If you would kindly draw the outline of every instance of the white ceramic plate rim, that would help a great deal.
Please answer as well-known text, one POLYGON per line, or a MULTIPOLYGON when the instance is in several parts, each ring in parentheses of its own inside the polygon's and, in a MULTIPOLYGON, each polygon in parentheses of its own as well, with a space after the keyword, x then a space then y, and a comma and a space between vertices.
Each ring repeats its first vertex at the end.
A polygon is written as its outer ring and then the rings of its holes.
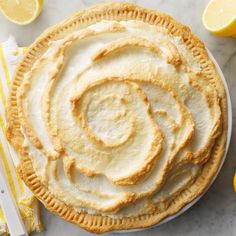
POLYGON ((232 106, 229 91, 226 80, 220 67, 211 53, 207 48, 207 50, 208 54, 211 59, 215 65, 218 72, 223 82, 225 88, 227 100, 228 116, 228 125, 227 138, 225 152, 220 165, 217 172, 213 178, 207 189, 204 192, 204 193, 182 208, 179 212, 174 215, 168 217, 163 220, 159 223, 150 227, 133 229, 128 230, 114 231, 112 232, 118 233, 122 233, 135 232, 144 230, 156 227, 168 222, 174 219, 185 212, 186 211, 196 203, 204 195, 214 182, 220 171, 226 158, 231 138, 232 128, 232 106))

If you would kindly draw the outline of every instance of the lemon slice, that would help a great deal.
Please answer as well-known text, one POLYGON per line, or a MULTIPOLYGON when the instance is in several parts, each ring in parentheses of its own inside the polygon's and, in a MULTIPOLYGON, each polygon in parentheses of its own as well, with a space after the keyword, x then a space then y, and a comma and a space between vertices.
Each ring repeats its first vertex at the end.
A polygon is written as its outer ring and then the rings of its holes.
POLYGON ((204 25, 206 29, 214 34, 222 36, 235 36, 236 34, 236 0, 211 0, 208 4, 203 14, 202 20, 204 25))
POLYGON ((235 173, 233 181, 234 190, 236 193, 236 173, 235 173))
POLYGON ((11 21, 17 24, 22 25, 28 24, 35 20, 40 13, 41 12, 44 1, 45 0, 0 0, 0 9, 4 16, 11 21))

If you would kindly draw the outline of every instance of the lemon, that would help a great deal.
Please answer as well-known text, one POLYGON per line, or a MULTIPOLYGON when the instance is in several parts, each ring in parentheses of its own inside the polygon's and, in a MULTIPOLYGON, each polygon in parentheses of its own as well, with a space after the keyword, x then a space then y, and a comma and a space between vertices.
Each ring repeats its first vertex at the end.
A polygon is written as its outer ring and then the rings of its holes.
POLYGON ((202 19, 204 25, 207 30, 214 34, 221 36, 236 36, 236 0, 211 0, 208 4, 203 14, 202 19))
POLYGON ((0 0, 0 9, 4 16, 11 21, 17 24, 22 25, 28 24, 30 23, 37 18, 41 11, 43 6, 44 0, 0 0))
POLYGON ((233 185, 235 193, 236 191, 236 172, 233 179, 233 185))

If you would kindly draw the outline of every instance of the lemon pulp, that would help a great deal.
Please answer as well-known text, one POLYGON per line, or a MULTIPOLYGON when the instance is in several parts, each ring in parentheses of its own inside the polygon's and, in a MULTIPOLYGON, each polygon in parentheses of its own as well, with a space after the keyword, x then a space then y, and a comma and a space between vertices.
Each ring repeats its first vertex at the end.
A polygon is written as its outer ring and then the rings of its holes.
POLYGON ((206 27, 206 29, 215 34, 225 36, 231 36, 236 35, 236 0, 211 0, 207 6, 203 14, 203 18, 202 18, 204 26, 206 27))
POLYGON ((0 9, 4 16, 10 20, 11 21, 17 24, 23 24, 21 25, 27 24, 31 22, 40 14, 43 4, 43 0, 0 0, 0 9))

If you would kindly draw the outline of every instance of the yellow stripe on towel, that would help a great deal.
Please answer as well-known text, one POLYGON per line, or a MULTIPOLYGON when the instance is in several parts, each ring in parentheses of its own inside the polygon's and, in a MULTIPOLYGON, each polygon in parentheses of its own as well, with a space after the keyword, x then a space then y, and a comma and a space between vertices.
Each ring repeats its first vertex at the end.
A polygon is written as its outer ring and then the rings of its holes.
POLYGON ((0 80, 0 93, 1 101, 3 104, 4 107, 6 103, 6 99, 3 87, 1 80, 1 77, 0 80))
POLYGON ((11 79, 10 81, 10 76, 8 68, 6 62, 3 52, 3 46, 4 45, 0 44, 0 58, 1 62, 4 72, 6 80, 8 85, 10 85, 11 79))

